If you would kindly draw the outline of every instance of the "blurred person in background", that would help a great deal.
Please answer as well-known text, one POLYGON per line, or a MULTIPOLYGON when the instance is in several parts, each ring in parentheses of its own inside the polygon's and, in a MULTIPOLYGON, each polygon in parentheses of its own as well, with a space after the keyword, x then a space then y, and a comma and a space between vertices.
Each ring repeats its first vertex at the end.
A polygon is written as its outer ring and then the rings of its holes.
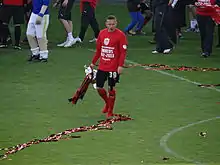
POLYGON ((139 0, 127 0, 127 7, 131 20, 130 24, 124 29, 125 34, 132 35, 138 34, 142 34, 141 31, 141 30, 143 27, 144 22, 144 18, 140 10, 140 5, 141 1, 139 0), (131 33, 130 29, 131 31, 136 25, 135 33, 131 33))
POLYGON ((80 4, 81 18, 81 24, 79 36, 76 39, 76 41, 82 43, 85 37, 85 35, 87 30, 89 25, 90 25, 94 33, 94 38, 88 41, 91 42, 89 43, 96 42, 97 39, 100 31, 98 22, 97 22, 95 14, 95 10, 97 5, 97 0, 80 0, 80 4))
MULTIPOLYGON (((153 14, 152 13, 150 9, 149 2, 148 4, 146 0, 142 0, 140 4, 140 8, 141 14, 142 14, 144 18, 144 22, 142 26, 139 31, 141 32, 137 33, 138 34, 145 34, 145 31, 144 33, 143 29, 148 23, 151 19, 153 14)), ((136 34, 136 31, 130 30, 129 33, 134 34, 136 34)))
POLYGON ((48 62, 48 48, 47 31, 49 24, 49 11, 48 7, 50 3, 50 0, 40 0, 42 1, 36 0, 32 0, 33 9, 29 20, 27 29, 26 33, 28 41, 30 48, 31 54, 29 59, 27 60, 30 61, 35 61, 44 62, 48 62))
POLYGON ((63 26, 65 30, 66 34, 66 41, 64 41, 63 43, 56 45, 59 47, 70 47, 76 43, 76 41, 74 37, 73 36, 73 26, 72 19, 71 15, 72 15, 71 11, 73 7, 75 0, 57 0, 53 6, 55 7, 59 5, 60 5, 59 9, 58 18, 63 26))
POLYGON ((196 10, 197 16, 198 26, 200 31, 201 41, 201 48, 202 52, 201 56, 206 58, 210 56, 212 52, 213 41, 213 37, 215 25, 215 23, 212 18, 212 14, 214 9, 210 8, 209 7, 209 6, 220 5, 220 0, 197 0, 196 10))
POLYGON ((0 46, 0 48, 7 48, 8 46, 7 40, 10 32, 9 33, 9 29, 8 25, 11 19, 12 18, 13 18, 14 28, 15 39, 14 48, 19 50, 21 49, 20 45, 21 31, 21 24, 25 23, 24 22, 24 0, 4 0, 2 1, 3 5, 1 9, 0 18, 0 19, 2 22, 0 29, 2 36, 2 42, 0 46))
POLYGON ((152 5, 155 11, 154 14, 154 23, 156 34, 155 33, 156 42, 156 46, 155 50, 152 51, 153 54, 164 53, 162 54, 167 54, 171 53, 174 45, 173 46, 173 41, 175 44, 176 40, 176 33, 174 24, 173 19, 171 7, 169 5, 173 2, 171 2, 168 0, 153 0, 152 5))
POLYGON ((143 31, 143 29, 148 23, 152 18, 153 14, 150 9, 150 5, 149 4, 146 0, 142 0, 140 4, 140 8, 141 14, 142 14, 144 18, 144 22, 140 30, 144 35, 145 33, 143 31))
POLYGON ((198 24, 196 16, 196 9, 195 4, 196 0, 184 0, 185 3, 187 8, 189 21, 190 21, 189 23, 189 27, 184 31, 186 32, 199 32, 198 24))
POLYGON ((177 36, 179 39, 183 38, 182 33, 182 28, 186 26, 186 7, 185 0, 175 0, 172 2, 177 1, 174 3, 176 3, 174 8, 173 9, 173 18, 177 34, 177 36))

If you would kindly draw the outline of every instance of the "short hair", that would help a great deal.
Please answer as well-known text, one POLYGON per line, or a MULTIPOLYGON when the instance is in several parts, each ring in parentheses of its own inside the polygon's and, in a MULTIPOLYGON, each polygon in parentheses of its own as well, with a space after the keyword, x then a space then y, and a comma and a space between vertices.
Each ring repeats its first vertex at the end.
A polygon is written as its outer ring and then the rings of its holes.
POLYGON ((108 20, 117 20, 116 16, 112 15, 110 15, 105 19, 108 20))

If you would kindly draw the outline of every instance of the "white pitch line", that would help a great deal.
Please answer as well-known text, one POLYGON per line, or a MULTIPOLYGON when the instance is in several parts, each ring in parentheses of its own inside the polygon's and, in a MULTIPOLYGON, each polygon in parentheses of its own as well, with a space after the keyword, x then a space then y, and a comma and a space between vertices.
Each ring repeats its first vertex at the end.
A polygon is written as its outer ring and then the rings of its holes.
POLYGON ((189 159, 180 155, 172 150, 168 147, 167 143, 171 136, 172 136, 178 132, 180 132, 187 128, 197 125, 207 122, 215 120, 220 119, 220 116, 212 118, 209 119, 203 120, 197 122, 191 123, 181 127, 176 128, 169 132, 164 135, 160 140, 160 146, 168 153, 176 157, 177 158, 181 159, 185 161, 193 163, 198 165, 203 163, 200 162, 192 159, 189 159))
MULTIPOLYGON (((161 74, 169 76, 180 80, 185 81, 192 84, 197 85, 201 85, 202 83, 194 81, 192 81, 183 77, 175 75, 176 74, 172 74, 164 71, 158 70, 151 70, 157 72, 161 74)), ((152 67, 144 66, 140 66, 140 64, 136 62, 126 59, 126 62, 131 63, 129 64, 139 65, 140 67, 148 69, 152 67)), ((212 87, 205 87, 207 88, 215 91, 220 92, 220 89, 219 89, 212 87)), ((94 52, 96 51, 93 49, 88 49, 89 51, 94 52)))
MULTIPOLYGON (((197 85, 201 85, 202 83, 194 81, 192 81, 183 77, 175 75, 176 74, 172 74, 164 71, 158 70, 152 70, 154 71, 162 74, 165 75, 175 78, 180 80, 185 81, 192 84, 197 85)), ((141 64, 134 62, 130 60, 126 60, 126 62, 131 63, 129 64, 139 65, 141 64)), ((219 89, 212 87, 205 87, 207 88, 215 91, 220 92, 220 89, 219 89)), ((148 69, 152 67, 144 66, 140 66, 140 67, 148 69)))

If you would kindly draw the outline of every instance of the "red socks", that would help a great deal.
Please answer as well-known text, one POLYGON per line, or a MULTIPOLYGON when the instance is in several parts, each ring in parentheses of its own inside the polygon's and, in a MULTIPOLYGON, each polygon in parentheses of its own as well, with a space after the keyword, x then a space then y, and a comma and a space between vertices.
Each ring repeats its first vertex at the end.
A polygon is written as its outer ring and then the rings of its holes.
POLYGON ((99 87, 98 92, 101 97, 105 102, 105 106, 102 111, 103 113, 107 113, 108 111, 107 117, 109 117, 113 116, 113 112, 115 101, 116 96, 116 92, 113 88, 113 90, 109 90, 108 93, 109 93, 109 97, 108 98, 107 93, 105 89, 104 88, 100 88, 99 87))
POLYGON ((113 116, 113 112, 116 96, 116 92, 113 88, 113 90, 109 90, 109 100, 108 98, 109 107, 107 117, 113 116))
POLYGON ((108 111, 109 106, 108 103, 108 98, 106 90, 104 88, 100 88, 99 87, 98 92, 101 97, 105 102, 105 106, 102 111, 103 113, 107 113, 108 111))

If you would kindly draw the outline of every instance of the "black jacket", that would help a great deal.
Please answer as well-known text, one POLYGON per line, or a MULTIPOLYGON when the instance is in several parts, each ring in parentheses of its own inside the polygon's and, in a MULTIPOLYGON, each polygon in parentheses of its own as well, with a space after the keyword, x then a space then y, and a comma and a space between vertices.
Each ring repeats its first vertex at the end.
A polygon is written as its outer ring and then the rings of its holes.
POLYGON ((147 10, 150 10, 150 8, 148 4, 146 3, 140 3, 140 9, 141 13, 143 13, 147 10))
POLYGON ((140 0, 127 0, 127 7, 129 12, 135 12, 140 11, 140 8, 138 8, 138 4, 140 4, 140 0))
POLYGON ((152 0, 152 7, 154 8, 161 5, 167 4, 168 6, 169 0, 152 0))

